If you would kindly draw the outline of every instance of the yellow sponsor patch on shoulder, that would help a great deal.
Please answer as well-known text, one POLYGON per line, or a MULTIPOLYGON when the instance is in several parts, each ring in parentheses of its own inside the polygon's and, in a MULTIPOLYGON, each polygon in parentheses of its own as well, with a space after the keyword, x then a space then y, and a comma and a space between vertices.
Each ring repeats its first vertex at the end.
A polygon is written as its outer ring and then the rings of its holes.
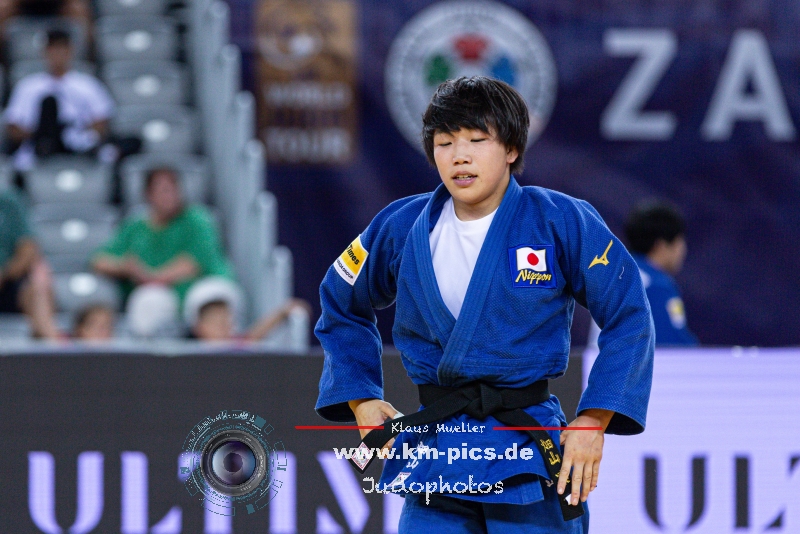
POLYGON ((350 285, 354 285, 360 273, 369 254, 362 244, 359 235, 334 262, 334 267, 337 273, 350 285))
POLYGON ((667 301, 666 308, 671 322, 676 329, 680 330, 686 326, 686 318, 684 304, 680 297, 673 297, 667 301))

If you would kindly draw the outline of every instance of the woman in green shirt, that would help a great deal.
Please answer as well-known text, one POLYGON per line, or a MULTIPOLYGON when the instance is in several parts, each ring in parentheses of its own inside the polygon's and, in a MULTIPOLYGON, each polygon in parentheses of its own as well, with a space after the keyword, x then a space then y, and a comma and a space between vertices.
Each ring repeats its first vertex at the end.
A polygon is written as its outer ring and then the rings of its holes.
POLYGON ((139 284, 159 284, 174 287, 182 301, 189 287, 194 281, 205 276, 216 275, 233 278, 233 271, 223 252, 217 230, 207 209, 201 206, 186 206, 183 201, 177 173, 170 168, 158 168, 150 171, 146 177, 145 194, 150 209, 148 215, 131 217, 123 223, 115 236, 96 253, 92 261, 95 272, 120 279, 126 296, 139 284))

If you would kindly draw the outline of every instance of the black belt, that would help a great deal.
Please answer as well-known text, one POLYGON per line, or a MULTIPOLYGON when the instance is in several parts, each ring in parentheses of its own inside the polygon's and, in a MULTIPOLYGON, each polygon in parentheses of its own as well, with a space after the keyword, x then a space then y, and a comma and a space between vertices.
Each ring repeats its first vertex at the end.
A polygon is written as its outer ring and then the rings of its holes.
MULTIPOLYGON (((401 428, 426 425, 463 413, 482 421, 490 415, 506 425, 518 427, 541 427, 541 423, 521 409, 547 401, 550 396, 547 380, 542 380, 523 388, 496 388, 480 382, 473 382, 458 388, 424 385, 418 386, 420 402, 425 408, 420 411, 386 422, 382 429, 371 430, 363 439, 358 450, 370 451, 381 448, 399 433, 401 428)), ((558 480, 562 460, 559 445, 554 443, 545 430, 523 430, 534 439, 553 484, 558 480)), ((559 499, 563 517, 568 521, 584 514, 582 503, 571 505, 566 500, 571 493, 571 480, 568 479, 564 493, 559 499)), ((362 474, 374 459, 374 455, 366 454, 357 458, 350 458, 351 464, 362 474)))

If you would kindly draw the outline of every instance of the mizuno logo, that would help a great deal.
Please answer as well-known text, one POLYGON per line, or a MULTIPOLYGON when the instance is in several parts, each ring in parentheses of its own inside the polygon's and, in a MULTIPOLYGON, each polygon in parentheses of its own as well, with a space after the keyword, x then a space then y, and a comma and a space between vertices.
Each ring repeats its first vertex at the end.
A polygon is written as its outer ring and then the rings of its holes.
POLYGON ((613 239, 609 242, 608 246, 601 257, 596 256, 590 264, 588 268, 590 268, 598 264, 607 265, 609 264, 609 260, 607 259, 607 255, 609 251, 613 244, 613 239))

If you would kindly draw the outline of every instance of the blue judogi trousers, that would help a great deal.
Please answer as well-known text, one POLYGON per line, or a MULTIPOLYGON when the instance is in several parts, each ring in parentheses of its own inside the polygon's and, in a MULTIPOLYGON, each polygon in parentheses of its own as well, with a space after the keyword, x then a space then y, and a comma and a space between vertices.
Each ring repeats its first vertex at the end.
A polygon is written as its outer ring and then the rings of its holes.
POLYGON ((434 532, 441 534, 588 534, 589 520, 589 509, 584 502, 585 514, 578 518, 567 522, 563 520, 557 497, 556 486, 543 488, 544 499, 533 503, 522 505, 502 503, 488 503, 449 497, 438 494, 430 494, 430 503, 426 504, 425 494, 406 494, 399 524, 399 534, 418 534, 424 532, 434 532))

